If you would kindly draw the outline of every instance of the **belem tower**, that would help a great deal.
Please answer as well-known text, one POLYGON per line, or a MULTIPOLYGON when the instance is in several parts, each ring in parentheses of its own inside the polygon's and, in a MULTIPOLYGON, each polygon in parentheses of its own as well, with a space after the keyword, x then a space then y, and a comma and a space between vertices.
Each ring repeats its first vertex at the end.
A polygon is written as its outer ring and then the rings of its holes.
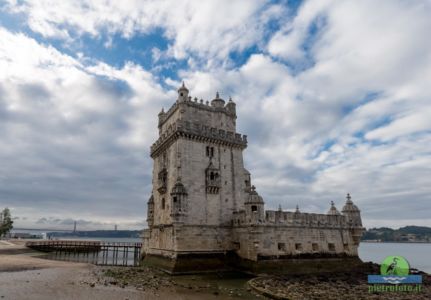
POLYGON ((364 230, 359 210, 348 193, 346 202, 340 214, 332 201, 327 214, 308 213, 297 211, 265 210, 265 202, 252 184, 250 173, 244 168, 243 153, 247 146, 247 136, 236 132, 236 104, 230 99, 226 102, 217 95, 211 102, 193 99, 184 84, 178 90, 178 98, 168 111, 162 110, 158 116, 159 139, 151 146, 151 156, 154 162, 152 177, 152 193, 148 202, 147 218, 148 228, 143 231, 143 252, 145 261, 171 272, 189 272, 215 270, 232 266, 253 271, 260 268, 278 268, 282 265, 288 268, 307 261, 313 266, 334 260, 357 258, 360 239, 364 230))

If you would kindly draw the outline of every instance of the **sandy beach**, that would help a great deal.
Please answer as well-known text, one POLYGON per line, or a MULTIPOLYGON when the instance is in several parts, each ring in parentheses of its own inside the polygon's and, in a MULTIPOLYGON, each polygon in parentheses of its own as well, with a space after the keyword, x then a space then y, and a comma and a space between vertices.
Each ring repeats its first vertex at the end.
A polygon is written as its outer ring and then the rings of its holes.
MULTIPOLYGON (((146 283, 154 282, 152 286, 145 285, 139 286, 126 285, 117 280, 110 280, 102 275, 106 268, 83 263, 56 261, 39 258, 40 253, 24 247, 25 241, 0 241, 0 299, 28 300, 65 299, 130 299, 180 299, 197 299, 251 299, 245 292, 239 293, 237 288, 214 292, 214 287, 195 280, 190 280, 190 283, 177 283, 170 280, 168 276, 163 276, 152 274, 146 274, 146 283)), ((260 298, 253 295, 252 298, 260 298)))

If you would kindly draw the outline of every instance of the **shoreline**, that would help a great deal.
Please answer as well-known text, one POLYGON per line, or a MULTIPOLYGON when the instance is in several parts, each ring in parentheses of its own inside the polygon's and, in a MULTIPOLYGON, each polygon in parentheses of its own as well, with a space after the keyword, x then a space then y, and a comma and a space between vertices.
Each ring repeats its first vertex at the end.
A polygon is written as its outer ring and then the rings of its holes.
MULTIPOLYGON (((25 248, 25 240, 15 241, 0 241, 0 297, 6 299, 30 299, 34 300, 57 299, 101 299, 105 300, 124 299, 158 299, 220 300, 235 299, 262 299, 266 297, 274 299, 339 299, 339 295, 343 293, 343 299, 405 299, 406 294, 382 293, 368 294, 367 274, 379 274, 379 265, 369 262, 363 264, 363 268, 351 272, 299 275, 270 275, 253 277, 244 277, 222 273, 171 276, 161 271, 144 266, 138 267, 117 267, 99 266, 78 262, 50 260, 38 257, 45 253, 25 248)), ((422 292, 416 295, 415 299, 431 299, 431 276, 422 272, 424 279, 422 292)))
POLYGON ((221 284, 222 279, 218 278, 217 274, 211 275, 214 277, 184 276, 173 277, 153 269, 142 267, 108 267, 76 262, 50 260, 37 257, 43 253, 26 248, 24 239, 18 242, 12 241, 5 242, 0 240, 0 299, 36 300, 63 299, 67 300, 84 299, 93 299, 114 300, 121 299, 136 300, 140 299, 157 300, 163 299, 196 300, 206 299, 210 300, 247 299, 261 299, 261 296, 250 293, 251 289, 247 291, 246 280, 230 281, 226 280, 221 284), (233 286, 223 285, 227 282, 233 286))

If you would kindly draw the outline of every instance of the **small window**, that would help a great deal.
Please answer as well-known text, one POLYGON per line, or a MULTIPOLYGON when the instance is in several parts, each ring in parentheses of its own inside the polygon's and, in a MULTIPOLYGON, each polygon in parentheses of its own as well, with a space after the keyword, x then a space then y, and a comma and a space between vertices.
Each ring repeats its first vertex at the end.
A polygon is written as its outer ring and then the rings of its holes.
POLYGON ((328 243, 328 250, 331 251, 335 251, 335 244, 333 243, 328 243))
POLYGON ((165 209, 165 198, 162 198, 162 203, 161 201, 162 209, 165 209))
POLYGON ((240 244, 239 242, 234 242, 233 245, 235 250, 240 250, 241 245, 240 244))
POLYGON ((255 205, 254 204, 251 208, 252 212, 256 212, 257 210, 257 206, 255 205))
POLYGON ((210 174, 210 179, 213 180, 215 179, 214 173, 212 171, 210 174))
POLYGON ((183 93, 180 93, 180 96, 183 96, 183 93))
POLYGON ((344 251, 349 251, 349 246, 346 242, 344 245, 343 243, 344 251))
POLYGON ((210 155, 210 148, 208 145, 206 148, 206 156, 209 157, 210 155))
POLYGON ((214 155, 214 147, 211 147, 211 157, 215 156, 214 155))
POLYGON ((300 243, 296 243, 295 246, 295 250, 300 251, 302 251, 302 244, 300 243))
POLYGON ((284 243, 278 243, 278 250, 281 251, 286 251, 286 244, 284 243))
POLYGON ((314 251, 318 251, 319 249, 318 244, 316 243, 312 243, 312 250, 314 251))
POLYGON ((173 202, 176 203, 177 201, 177 197, 173 197, 173 202))

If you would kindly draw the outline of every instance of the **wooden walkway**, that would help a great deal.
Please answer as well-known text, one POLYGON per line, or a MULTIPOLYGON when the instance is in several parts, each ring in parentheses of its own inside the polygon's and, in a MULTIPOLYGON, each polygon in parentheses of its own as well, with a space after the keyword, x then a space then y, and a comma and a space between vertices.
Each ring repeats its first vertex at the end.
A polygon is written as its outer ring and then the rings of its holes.
POLYGON ((94 241, 72 240, 45 240, 43 241, 30 241, 26 243, 26 246, 33 249, 41 251, 53 253, 52 259, 56 259, 78 261, 83 261, 99 265, 114 266, 139 266, 141 257, 141 251, 142 243, 136 243, 110 242, 94 241))

